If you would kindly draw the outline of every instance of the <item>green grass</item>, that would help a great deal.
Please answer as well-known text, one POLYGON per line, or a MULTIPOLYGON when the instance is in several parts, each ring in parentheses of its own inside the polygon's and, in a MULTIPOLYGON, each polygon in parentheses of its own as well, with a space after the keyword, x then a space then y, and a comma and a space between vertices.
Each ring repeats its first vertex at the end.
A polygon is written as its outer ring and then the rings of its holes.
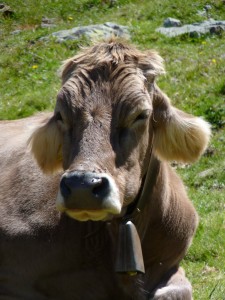
POLYGON ((165 60, 167 74, 158 79, 158 84, 171 99, 173 104, 182 109, 193 114, 202 116, 212 124, 213 131, 211 143, 206 155, 196 164, 183 168, 178 166, 178 170, 188 188, 188 192, 194 203, 200 216, 200 224, 192 246, 183 264, 194 288, 194 299, 201 300, 210 299, 225 300, 225 149, 225 63, 224 33, 220 36, 209 36, 199 39, 184 37, 169 39, 155 32, 156 28, 162 24, 165 18, 172 17, 181 19, 183 24, 196 22, 205 19, 197 13, 207 4, 213 6, 209 13, 213 19, 225 20, 225 5, 223 0, 195 1, 145 0, 139 1, 117 0, 114 6, 110 6, 108 1, 92 0, 67 0, 57 1, 43 0, 39 1, 25 0, 8 0, 7 4, 16 12, 11 18, 0 18, 0 119, 12 119, 24 117, 33 114, 40 110, 53 110, 57 91, 60 86, 60 81, 57 77, 57 71, 62 61, 76 53, 80 44, 87 44, 85 40, 77 42, 57 43, 53 40, 49 42, 40 41, 40 37, 48 35, 52 32, 77 26, 101 23, 108 21, 130 26, 132 34, 132 41, 142 49, 152 48, 158 50, 165 60), (55 18, 56 28, 44 29, 40 26, 43 15, 49 18, 55 18), (210 170, 204 177, 198 175, 205 170, 210 170), (10 34, 16 30, 21 30, 20 34, 10 34))

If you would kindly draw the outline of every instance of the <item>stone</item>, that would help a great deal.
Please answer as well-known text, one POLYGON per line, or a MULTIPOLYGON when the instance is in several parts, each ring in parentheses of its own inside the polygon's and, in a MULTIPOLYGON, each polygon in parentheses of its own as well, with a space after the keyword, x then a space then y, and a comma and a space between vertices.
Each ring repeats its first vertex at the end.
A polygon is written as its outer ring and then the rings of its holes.
POLYGON ((181 21, 177 19, 171 18, 170 17, 164 20, 164 27, 181 27, 181 21))
POLYGON ((51 18, 51 19, 46 17, 42 17, 41 27, 44 28, 51 28, 57 26, 53 23, 55 23, 55 18, 51 18))
POLYGON ((197 11, 197 15, 201 16, 202 17, 206 17, 207 15, 207 13, 205 9, 201 10, 199 10, 197 11))
POLYGON ((199 178, 203 178, 210 177, 214 174, 214 169, 212 168, 205 170, 199 173, 198 176, 199 178))
POLYGON ((204 6, 204 8, 207 12, 208 11, 212 9, 212 6, 208 4, 204 6))
POLYGON ((65 42, 69 40, 77 40, 82 37, 85 37, 92 40, 99 39, 106 39, 112 37, 110 36, 115 36, 122 37, 128 39, 130 38, 130 34, 127 26, 124 26, 109 22, 106 22, 108 23, 85 26, 75 27, 71 29, 58 31, 53 33, 49 36, 42 38, 42 40, 47 40, 51 37, 55 38, 57 42, 65 42))
POLYGON ((218 21, 211 19, 202 22, 184 25, 180 27, 160 27, 155 30, 168 37, 174 37, 182 35, 187 34, 191 37, 200 37, 207 34, 219 34, 223 31, 225 31, 225 21, 218 21))
POLYGON ((16 35, 21 33, 23 31, 21 30, 17 29, 19 30, 15 30, 11 32, 12 35, 16 35))
POLYGON ((3 17, 12 17, 14 15, 14 11, 12 10, 10 6, 6 5, 7 4, 0 3, 0 13, 2 13, 3 17))
POLYGON ((204 6, 204 9, 197 12, 198 15, 207 17, 208 19, 209 17, 209 12, 212 8, 212 6, 208 4, 204 6))

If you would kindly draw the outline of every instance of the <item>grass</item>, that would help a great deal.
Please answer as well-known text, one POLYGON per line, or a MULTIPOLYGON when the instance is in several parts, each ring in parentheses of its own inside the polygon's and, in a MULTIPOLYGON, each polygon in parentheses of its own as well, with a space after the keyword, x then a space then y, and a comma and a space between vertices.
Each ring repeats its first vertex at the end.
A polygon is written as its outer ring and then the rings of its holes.
POLYGON ((119 23, 131 27, 132 41, 142 49, 153 48, 159 51, 165 60, 167 75, 158 79, 158 84, 167 94, 171 98, 174 105, 191 113, 202 116, 212 124, 213 133, 211 143, 205 156, 196 164, 184 167, 178 165, 177 169, 188 188, 188 192, 196 207, 200 216, 200 224, 195 238, 188 254, 183 263, 189 278, 193 284, 194 294, 194 299, 201 300, 209 299, 220 300, 225 300, 225 149, 225 81, 224 77, 225 71, 224 33, 220 36, 206 36, 200 39, 192 39, 188 37, 175 38, 169 39, 155 32, 156 28, 162 24, 165 18, 170 17, 178 18, 185 24, 204 20, 204 16, 199 16, 198 11, 202 11, 206 4, 210 4, 212 8, 209 13, 214 19, 223 20, 225 15, 225 5, 223 0, 196 1, 144 0, 117 0, 114 5, 110 5, 110 1, 90 0, 68 0, 60 1, 42 0, 38 1, 30 0, 8 0, 7 3, 15 12, 13 16, 8 18, 0 18, 0 48, 1 52, 0 69, 0 119, 14 119, 28 116, 42 110, 50 110, 54 108, 55 98, 61 82, 57 77, 57 71, 62 61, 71 56, 77 51, 79 45, 87 43, 85 41, 62 43, 40 41, 40 37, 48 35, 52 32, 77 26, 101 23, 108 21, 119 23), (41 28, 41 20, 43 16, 54 18, 56 27, 51 29, 41 28), (16 30, 20 30, 19 34, 11 34, 16 30))

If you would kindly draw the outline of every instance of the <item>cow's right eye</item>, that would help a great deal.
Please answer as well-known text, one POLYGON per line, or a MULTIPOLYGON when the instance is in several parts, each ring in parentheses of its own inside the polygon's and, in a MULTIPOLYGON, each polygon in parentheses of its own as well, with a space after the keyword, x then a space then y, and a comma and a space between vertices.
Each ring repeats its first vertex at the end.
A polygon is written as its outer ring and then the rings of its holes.
POLYGON ((149 110, 143 110, 142 112, 137 115, 132 124, 133 127, 136 126, 145 124, 148 119, 150 114, 149 110))

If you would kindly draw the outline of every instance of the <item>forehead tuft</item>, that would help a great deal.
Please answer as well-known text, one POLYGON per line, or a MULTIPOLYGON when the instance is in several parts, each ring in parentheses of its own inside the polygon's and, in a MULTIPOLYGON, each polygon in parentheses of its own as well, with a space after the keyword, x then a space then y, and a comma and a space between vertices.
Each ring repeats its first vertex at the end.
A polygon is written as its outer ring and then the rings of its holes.
MULTIPOLYGON (((139 50, 133 46, 126 43, 115 40, 111 40, 111 41, 99 43, 91 47, 83 49, 82 51, 73 57, 65 61, 60 70, 61 75, 63 84, 70 78, 74 75, 78 69, 93 70, 109 70, 114 70, 121 65, 126 65, 133 66, 133 68, 139 68, 147 74, 157 75, 164 72, 163 61, 161 57, 154 51, 149 51, 143 52, 139 50)), ((91 73, 94 75, 96 73, 91 73)))

